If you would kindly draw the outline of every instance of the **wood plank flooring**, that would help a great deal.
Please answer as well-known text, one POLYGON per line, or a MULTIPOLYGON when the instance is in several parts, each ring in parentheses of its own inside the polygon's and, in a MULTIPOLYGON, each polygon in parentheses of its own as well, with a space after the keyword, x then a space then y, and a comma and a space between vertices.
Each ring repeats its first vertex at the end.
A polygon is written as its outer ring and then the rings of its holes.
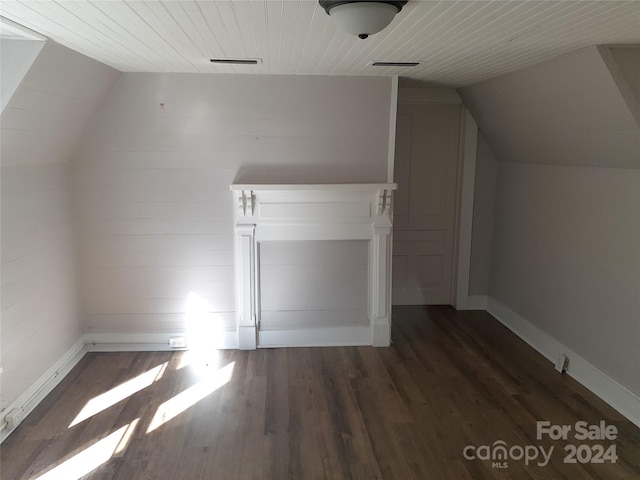
POLYGON ((393 345, 389 348, 354 347, 281 349, 217 352, 208 369, 197 369, 183 352, 89 353, 1 446, 1 480, 40 478, 137 479, 212 479, 219 480, 305 479, 636 479, 640 478, 640 430, 566 375, 559 375, 549 363, 485 312, 456 312, 448 307, 399 307, 394 310, 393 345), (566 444, 585 444, 580 459, 591 453, 593 444, 616 445, 616 463, 564 463, 566 444), (602 420, 618 429, 615 441, 577 441, 573 436, 576 421, 597 424, 602 420), (512 454, 500 468, 489 460, 464 458, 464 449, 483 457, 482 445, 492 446, 502 440, 512 454), (536 420, 573 426, 567 440, 536 439, 536 420), (541 467, 542 456, 527 463, 517 447, 554 448, 548 464, 541 467))

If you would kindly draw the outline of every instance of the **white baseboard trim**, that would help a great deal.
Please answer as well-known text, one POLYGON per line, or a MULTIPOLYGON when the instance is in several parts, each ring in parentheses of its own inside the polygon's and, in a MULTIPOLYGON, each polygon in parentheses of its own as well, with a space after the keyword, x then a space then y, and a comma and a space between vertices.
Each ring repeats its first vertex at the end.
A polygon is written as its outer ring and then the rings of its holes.
POLYGON ((347 346, 347 345, 358 346, 372 345, 373 341, 372 330, 370 326, 346 326, 344 327, 308 328, 303 328, 291 330, 261 330, 258 334, 258 348, 291 347, 347 346))
MULTIPOLYGON (((88 352, 148 351, 166 351, 185 350, 185 348, 170 348, 169 339, 175 336, 186 336, 186 333, 134 334, 119 334, 99 333, 97 334, 85 334, 78 340, 44 373, 13 402, 6 407, 2 413, 1 425, 5 424, 5 415, 15 410, 19 411, 23 420, 62 380, 83 357, 88 352)), ((224 349, 238 349, 238 336, 236 331, 225 331, 211 348, 224 349)), ((2 428, 0 435, 0 444, 8 437, 18 425, 11 429, 2 428)))
MULTIPOLYGON (((174 333, 135 333, 131 334, 119 333, 97 333, 87 334, 83 337, 86 344, 87 351, 92 352, 144 351, 173 351, 186 350, 188 348, 171 348, 169 342, 170 338, 175 337, 185 337, 188 335, 184 332, 176 332, 174 333)), ((215 349, 238 349, 238 335, 236 330, 232 331, 224 331, 220 337, 210 345, 215 349)))
POLYGON ((467 299, 467 303, 466 308, 468 310, 486 310, 487 308, 488 297, 485 295, 469 295, 467 299))
MULTIPOLYGON (((62 381, 83 357, 87 351, 83 337, 81 337, 58 360, 2 412, 2 425, 6 424, 4 416, 14 410, 18 410, 23 419, 34 410, 37 405, 62 381)), ((16 425, 11 430, 3 428, 0 434, 0 443, 6 439, 18 425, 16 425)))
POLYGON ((566 373, 602 399, 640 428, 640 397, 635 394, 561 343, 518 314, 489 296, 487 303, 487 311, 503 324, 554 364, 563 353, 569 358, 569 366, 566 373))

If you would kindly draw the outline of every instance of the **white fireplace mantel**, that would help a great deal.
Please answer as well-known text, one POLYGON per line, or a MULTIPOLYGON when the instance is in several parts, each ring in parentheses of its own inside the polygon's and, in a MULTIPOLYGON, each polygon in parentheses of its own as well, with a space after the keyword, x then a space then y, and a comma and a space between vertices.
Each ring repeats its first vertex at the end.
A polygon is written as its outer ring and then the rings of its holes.
POLYGON ((285 185, 235 184, 230 186, 234 199, 237 311, 238 344, 240 349, 275 346, 348 345, 388 346, 390 342, 391 260, 392 194, 398 185, 392 183, 374 184, 291 184, 285 185), (369 240, 368 325, 353 327, 314 327, 297 330, 260 331, 260 271, 259 252, 261 242, 280 241, 305 241, 310 240, 369 240))

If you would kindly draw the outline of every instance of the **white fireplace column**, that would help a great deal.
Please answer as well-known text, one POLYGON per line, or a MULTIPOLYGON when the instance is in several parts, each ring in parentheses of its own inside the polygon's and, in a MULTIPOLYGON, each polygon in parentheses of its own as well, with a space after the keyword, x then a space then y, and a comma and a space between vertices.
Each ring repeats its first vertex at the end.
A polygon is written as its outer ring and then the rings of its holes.
POLYGON ((254 349, 261 346, 360 345, 389 346, 391 339, 391 269, 392 191, 397 188, 396 184, 344 184, 312 185, 231 185, 234 199, 237 317, 238 343, 240 349, 254 349), (294 330, 260 331, 260 243, 272 241, 306 241, 311 240, 369 240, 368 316, 366 325, 338 326, 314 325, 294 330))
POLYGON ((257 327, 258 323, 257 286, 258 270, 259 266, 257 260, 257 246, 255 240, 255 225, 236 225, 236 260, 238 307, 238 345, 240 349, 255 349, 257 345, 257 327))
POLYGON ((374 284, 372 292, 372 345, 375 346, 389 346, 391 341, 391 317, 390 313, 391 295, 390 281, 391 263, 391 244, 390 240, 391 234, 391 225, 389 221, 389 225, 374 225, 374 236, 372 240, 372 253, 370 257, 373 261, 372 276, 372 280, 374 284))

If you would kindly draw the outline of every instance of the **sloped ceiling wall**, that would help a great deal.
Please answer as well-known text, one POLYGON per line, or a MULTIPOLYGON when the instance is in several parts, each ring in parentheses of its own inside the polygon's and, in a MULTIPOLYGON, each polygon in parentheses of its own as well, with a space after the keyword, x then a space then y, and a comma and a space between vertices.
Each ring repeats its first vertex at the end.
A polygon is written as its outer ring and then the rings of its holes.
MULTIPOLYGON (((60 358, 66 350, 80 338, 80 320, 78 310, 75 263, 76 249, 68 161, 92 119, 120 72, 51 42, 47 42, 28 71, 1 115, 1 233, 2 285, 0 291, 2 306, 1 342, 2 388, 2 408, 23 400, 27 388, 60 358)), ((2 79, 15 72, 3 71, 2 79)))
POLYGON ((96 113, 120 72, 48 40, 42 51, 31 67, 2 114, 2 165, 37 165, 54 163, 59 164, 68 161, 83 135, 90 120, 96 113))
POLYGON ((46 42, 38 40, 18 39, 8 39, 0 37, 0 96, 2 111, 6 107, 13 95, 36 58, 44 46, 46 42))
MULTIPOLYGON (((640 397, 640 301, 638 297, 640 280, 640 130, 635 113, 633 49, 612 53, 608 48, 594 46, 534 67, 462 89, 461 97, 474 116, 497 160, 494 214, 492 232, 491 259, 489 296, 537 327, 640 397)), ((475 221, 474 217, 474 243, 479 246, 475 221)), ((494 167, 478 162, 477 169, 494 167)))
POLYGON ((636 100, 640 103, 640 46, 621 46, 619 47, 610 47, 609 50, 629 87, 636 100))
POLYGON ((627 103, 598 48, 593 46, 525 70, 461 89, 459 93, 483 132, 498 160, 539 164, 625 168, 640 168, 640 129, 627 103))

